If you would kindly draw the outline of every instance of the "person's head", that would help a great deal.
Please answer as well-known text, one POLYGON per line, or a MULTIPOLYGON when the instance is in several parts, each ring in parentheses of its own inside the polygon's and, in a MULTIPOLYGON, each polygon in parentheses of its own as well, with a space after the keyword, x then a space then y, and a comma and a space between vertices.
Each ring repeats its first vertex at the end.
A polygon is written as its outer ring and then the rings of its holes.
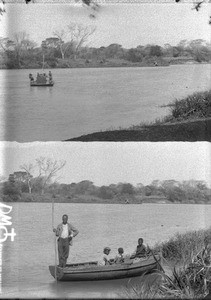
POLYGON ((67 224, 68 218, 67 214, 64 214, 62 217, 63 224, 67 224))
POLYGON ((143 243, 143 238, 139 238, 138 241, 138 245, 142 245, 143 243))
POLYGON ((109 247, 105 247, 103 251, 105 253, 103 254, 109 255, 109 254, 111 250, 109 247))
POLYGON ((123 248, 119 247, 121 248, 118 248, 118 252, 119 254, 123 254, 124 252, 123 248))

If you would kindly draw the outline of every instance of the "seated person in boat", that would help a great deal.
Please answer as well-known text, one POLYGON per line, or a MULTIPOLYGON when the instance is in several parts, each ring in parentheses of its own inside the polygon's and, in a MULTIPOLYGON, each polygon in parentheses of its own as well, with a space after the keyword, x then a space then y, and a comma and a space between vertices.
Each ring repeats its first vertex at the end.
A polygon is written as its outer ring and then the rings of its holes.
POLYGON ((29 77, 31 82, 34 82, 34 79, 32 74, 30 72, 29 77))
POLYGON ((123 254, 124 252, 123 248, 119 247, 121 248, 118 248, 118 253, 114 260, 114 263, 119 264, 123 263, 124 262, 124 258, 123 254))
POLYGON ((111 257, 110 253, 111 249, 109 247, 105 247, 103 251, 104 254, 103 258, 104 259, 97 264, 102 265, 110 265, 114 263, 114 259, 112 258, 111 257))
POLYGON ((49 76, 48 74, 49 79, 49 83, 52 83, 53 79, 52 78, 52 74, 50 70, 49 72, 49 76))
POLYGON ((39 84, 46 84, 47 82, 46 74, 44 73, 45 74, 41 74, 37 73, 36 83, 37 82, 39 84))
POLYGON ((147 251, 146 247, 143 243, 143 238, 139 238, 138 240, 138 244, 136 248, 136 251, 132 254, 130 258, 132 259, 137 258, 146 257, 147 255, 147 251))

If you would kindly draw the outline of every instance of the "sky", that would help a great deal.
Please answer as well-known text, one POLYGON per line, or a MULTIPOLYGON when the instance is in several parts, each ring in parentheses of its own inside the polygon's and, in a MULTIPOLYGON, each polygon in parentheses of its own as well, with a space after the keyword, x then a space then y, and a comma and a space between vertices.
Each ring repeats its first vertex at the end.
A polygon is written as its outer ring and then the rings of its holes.
POLYGON ((158 142, 154 143, 150 142, 130 142, 124 143, 118 142, 94 142, 90 143, 76 142, 45 142, 41 143, 37 142, 32 143, 0 142, 0 174, 7 177, 11 173, 20 170, 19 166, 23 164, 34 163, 36 158, 42 157, 49 157, 56 160, 66 160, 66 165, 58 175, 57 181, 64 183, 77 183, 83 180, 89 180, 98 186, 112 184, 110 183, 128 182, 134 185, 141 183, 145 185, 149 184, 154 180, 163 180, 174 179, 180 181, 193 179, 206 181, 209 187, 211 182, 211 143, 205 142, 196 142, 192 143, 188 142, 158 142))
POLYGON ((23 4, 6 4, 6 13, 1 18, 0 26, 1 30, 1 36, 12 38, 13 34, 20 31, 26 31, 35 42, 39 45, 47 37, 52 36, 54 31, 64 29, 72 22, 80 23, 86 26, 93 26, 97 28, 89 41, 87 45, 98 47, 103 46, 107 46, 113 43, 118 43, 127 48, 135 47, 139 45, 145 45, 149 43, 162 45, 169 43, 174 46, 181 40, 204 39, 210 42, 211 38, 211 27, 208 23, 211 12, 211 3, 204 3, 199 11, 193 10, 193 3, 166 3, 152 4, 148 3, 136 4, 101 5, 100 9, 95 19, 89 17, 90 9, 83 7, 79 4, 75 5, 71 4, 29 4, 27 5, 23 4))

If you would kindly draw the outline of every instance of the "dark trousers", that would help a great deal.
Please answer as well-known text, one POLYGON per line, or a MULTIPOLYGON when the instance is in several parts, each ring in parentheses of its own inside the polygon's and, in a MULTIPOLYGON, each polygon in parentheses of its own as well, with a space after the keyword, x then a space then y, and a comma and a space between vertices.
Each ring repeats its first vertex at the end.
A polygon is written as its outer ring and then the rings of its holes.
POLYGON ((59 262, 59 266, 61 267, 65 267, 66 265, 67 259, 69 255, 69 239, 67 238, 64 239, 60 237, 58 240, 58 250, 59 262))

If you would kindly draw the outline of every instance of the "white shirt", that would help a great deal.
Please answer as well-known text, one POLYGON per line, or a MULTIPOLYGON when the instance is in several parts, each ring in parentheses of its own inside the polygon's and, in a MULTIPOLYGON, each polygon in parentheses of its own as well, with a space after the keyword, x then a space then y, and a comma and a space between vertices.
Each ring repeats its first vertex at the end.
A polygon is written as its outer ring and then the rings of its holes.
POLYGON ((66 225, 63 224, 63 228, 61 235, 61 238, 68 238, 68 224, 64 224, 66 225))
POLYGON ((104 258, 106 258, 106 260, 109 260, 113 258, 112 256, 111 258, 110 252, 108 255, 104 254, 103 258, 98 261, 98 265, 101 266, 105 266, 105 262, 104 258))

